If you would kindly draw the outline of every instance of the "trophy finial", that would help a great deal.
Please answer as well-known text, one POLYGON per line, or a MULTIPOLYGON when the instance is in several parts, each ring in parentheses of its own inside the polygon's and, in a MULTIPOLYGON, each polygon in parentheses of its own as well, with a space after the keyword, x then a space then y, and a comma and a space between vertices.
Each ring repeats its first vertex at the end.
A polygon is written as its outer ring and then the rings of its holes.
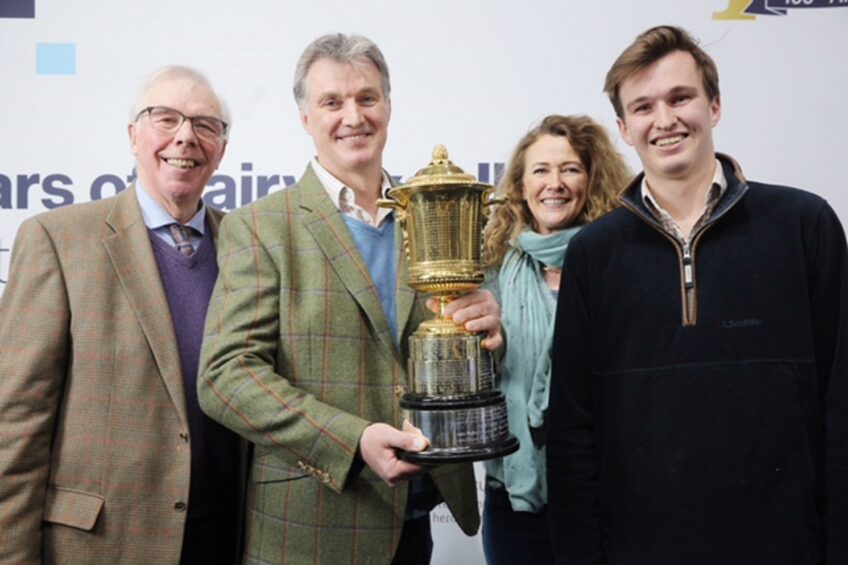
POLYGON ((432 153, 432 159, 427 166, 421 169, 404 185, 394 188, 393 192, 409 188, 422 186, 477 185, 476 178, 472 175, 465 174, 462 169, 449 160, 448 151, 444 145, 440 143, 434 146, 432 153))
POLYGON ((447 148, 442 144, 437 144, 433 151, 433 164, 445 164, 449 162, 449 158, 447 148))

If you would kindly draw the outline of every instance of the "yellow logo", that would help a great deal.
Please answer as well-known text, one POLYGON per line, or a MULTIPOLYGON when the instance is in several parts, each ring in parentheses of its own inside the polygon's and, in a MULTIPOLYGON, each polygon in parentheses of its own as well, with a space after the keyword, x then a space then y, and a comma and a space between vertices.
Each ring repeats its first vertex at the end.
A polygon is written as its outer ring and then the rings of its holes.
POLYGON ((752 2, 749 0, 728 0, 728 6, 724 11, 718 12, 713 12, 713 20, 755 20, 757 16, 745 14, 745 11, 752 2))

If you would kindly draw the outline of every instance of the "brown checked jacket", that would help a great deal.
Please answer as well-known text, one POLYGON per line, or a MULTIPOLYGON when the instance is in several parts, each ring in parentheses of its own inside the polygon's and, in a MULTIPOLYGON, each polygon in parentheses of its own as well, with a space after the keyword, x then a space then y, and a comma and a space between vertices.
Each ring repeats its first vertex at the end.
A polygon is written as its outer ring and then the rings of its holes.
MULTIPOLYGON (((189 490, 190 454, 183 382, 170 311, 133 186, 115 197, 56 210, 31 218, 21 225, 15 243, 9 283, 0 301, 0 564, 68 563, 126 563, 175 564, 179 562, 189 490)), ((222 214, 209 208, 206 221, 214 238, 222 214)))

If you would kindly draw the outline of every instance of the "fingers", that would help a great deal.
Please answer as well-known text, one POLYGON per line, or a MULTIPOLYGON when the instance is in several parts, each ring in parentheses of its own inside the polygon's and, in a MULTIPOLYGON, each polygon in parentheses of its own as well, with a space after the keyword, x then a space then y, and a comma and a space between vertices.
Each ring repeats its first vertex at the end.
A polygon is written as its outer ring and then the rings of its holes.
POLYGON ((496 351, 501 348, 504 344, 504 340, 500 330, 499 324, 495 332, 489 332, 488 337, 481 342, 481 347, 489 351, 496 351))
POLYGON ((391 487, 401 485, 414 478, 423 474, 427 470, 419 465, 398 459, 389 473, 380 477, 391 487))
MULTIPOLYGON (((486 333, 487 337, 483 341, 481 345, 486 349, 493 351, 501 347, 504 341, 501 334, 500 315, 500 307, 489 290, 476 290, 450 302, 445 308, 444 314, 466 330, 473 333, 486 333)), ((435 311, 438 311, 438 301, 431 298, 428 302, 428 307, 435 311)))
POLYGON ((413 426, 409 425, 413 431, 402 431, 386 424, 379 423, 368 426, 360 439, 360 453, 363 460, 382 480, 391 486, 399 484, 424 472, 424 468, 418 465, 404 461, 397 456, 397 449, 408 451, 420 451, 428 447, 429 441, 413 426))
POLYGON ((455 322, 463 324, 476 319, 494 316, 499 320, 500 312, 500 308, 490 291, 478 289, 468 294, 462 296, 450 302, 445 309, 445 315, 451 317, 455 322))
POLYGON ((404 419, 402 428, 404 432, 424 441, 424 445, 419 449, 421 442, 415 442, 412 448, 403 448, 407 451, 421 451, 430 446, 430 442, 420 429, 416 427, 408 420, 404 419))
POLYGON ((397 449, 401 449, 405 451, 412 451, 416 452, 421 451, 427 448, 429 444, 428 439, 418 432, 419 433, 404 433, 395 438, 395 442, 390 446, 397 449))
POLYGON ((439 307, 440 303, 438 299, 434 297, 429 297, 426 302, 426 307, 436 314, 439 314, 439 307))

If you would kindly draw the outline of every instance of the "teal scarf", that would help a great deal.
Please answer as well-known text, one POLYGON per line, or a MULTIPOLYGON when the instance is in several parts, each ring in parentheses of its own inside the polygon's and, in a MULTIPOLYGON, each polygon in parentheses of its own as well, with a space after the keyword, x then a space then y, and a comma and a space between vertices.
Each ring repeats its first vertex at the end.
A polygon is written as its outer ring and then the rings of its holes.
POLYGON ((541 273, 541 265, 562 269, 566 249, 572 237, 581 229, 577 226, 546 235, 541 235, 528 229, 519 235, 513 248, 506 254, 499 276, 502 312, 509 343, 504 365, 510 378, 522 383, 528 396, 528 414, 530 426, 542 427, 548 400, 548 389, 550 374, 550 353, 556 302, 541 273))
POLYGON ((487 475, 505 486, 513 510, 539 512, 547 502, 545 447, 534 443, 531 428, 543 427, 548 401, 548 387, 550 379, 550 355, 556 302, 541 273, 541 265, 561 268, 568 243, 579 228, 572 228, 544 236, 527 229, 519 235, 515 244, 506 254, 497 276, 501 307, 501 319, 507 335, 507 349, 499 375, 499 386, 507 398, 510 432, 520 440, 519 450, 514 455, 485 462, 487 475))

